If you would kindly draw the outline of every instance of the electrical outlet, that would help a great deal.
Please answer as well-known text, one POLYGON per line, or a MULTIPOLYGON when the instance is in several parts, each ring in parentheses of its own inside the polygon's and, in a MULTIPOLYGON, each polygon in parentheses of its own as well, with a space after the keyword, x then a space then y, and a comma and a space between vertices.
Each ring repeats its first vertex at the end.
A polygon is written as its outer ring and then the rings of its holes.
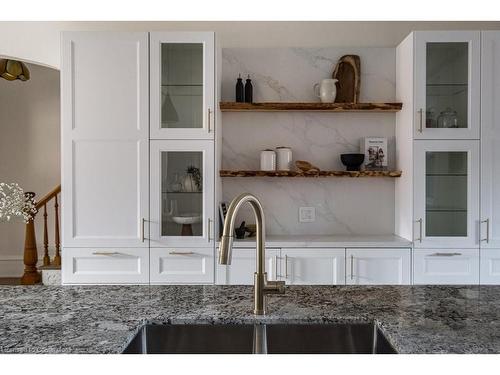
POLYGON ((315 220, 315 207, 300 207, 299 210, 299 222, 314 222, 315 220))

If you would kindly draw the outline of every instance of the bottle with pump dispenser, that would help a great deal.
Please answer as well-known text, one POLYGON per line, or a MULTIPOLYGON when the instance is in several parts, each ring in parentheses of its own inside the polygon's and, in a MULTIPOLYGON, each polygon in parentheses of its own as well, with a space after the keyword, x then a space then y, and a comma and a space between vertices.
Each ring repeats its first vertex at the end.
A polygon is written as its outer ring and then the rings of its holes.
POLYGON ((244 86, 242 80, 241 75, 240 73, 238 79, 237 77, 236 90, 236 102, 244 102, 244 86))

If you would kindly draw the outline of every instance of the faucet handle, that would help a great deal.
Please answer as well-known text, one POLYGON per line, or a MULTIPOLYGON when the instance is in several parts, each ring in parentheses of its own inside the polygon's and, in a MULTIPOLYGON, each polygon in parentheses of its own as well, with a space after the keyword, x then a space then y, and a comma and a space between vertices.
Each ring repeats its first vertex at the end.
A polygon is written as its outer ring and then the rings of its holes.
POLYGON ((285 281, 266 281, 266 286, 265 284, 264 290, 266 294, 284 294, 285 292, 285 281))

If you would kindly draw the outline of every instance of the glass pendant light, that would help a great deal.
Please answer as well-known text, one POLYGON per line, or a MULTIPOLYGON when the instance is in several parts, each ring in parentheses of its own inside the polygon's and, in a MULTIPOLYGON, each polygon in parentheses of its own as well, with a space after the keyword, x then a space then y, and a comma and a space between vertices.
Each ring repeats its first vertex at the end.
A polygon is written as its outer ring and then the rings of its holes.
POLYGON ((30 73, 28 68, 23 62, 15 60, 5 59, 0 59, 0 77, 5 79, 11 81, 17 80, 26 81, 30 79, 30 73))

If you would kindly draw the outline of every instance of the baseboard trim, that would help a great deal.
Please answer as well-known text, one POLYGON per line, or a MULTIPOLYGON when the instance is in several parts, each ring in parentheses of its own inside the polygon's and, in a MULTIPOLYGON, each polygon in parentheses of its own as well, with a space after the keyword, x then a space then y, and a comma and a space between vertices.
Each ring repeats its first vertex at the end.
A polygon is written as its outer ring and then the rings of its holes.
POLYGON ((0 256, 0 277, 19 277, 23 275, 24 265, 23 258, 18 256, 0 256))

